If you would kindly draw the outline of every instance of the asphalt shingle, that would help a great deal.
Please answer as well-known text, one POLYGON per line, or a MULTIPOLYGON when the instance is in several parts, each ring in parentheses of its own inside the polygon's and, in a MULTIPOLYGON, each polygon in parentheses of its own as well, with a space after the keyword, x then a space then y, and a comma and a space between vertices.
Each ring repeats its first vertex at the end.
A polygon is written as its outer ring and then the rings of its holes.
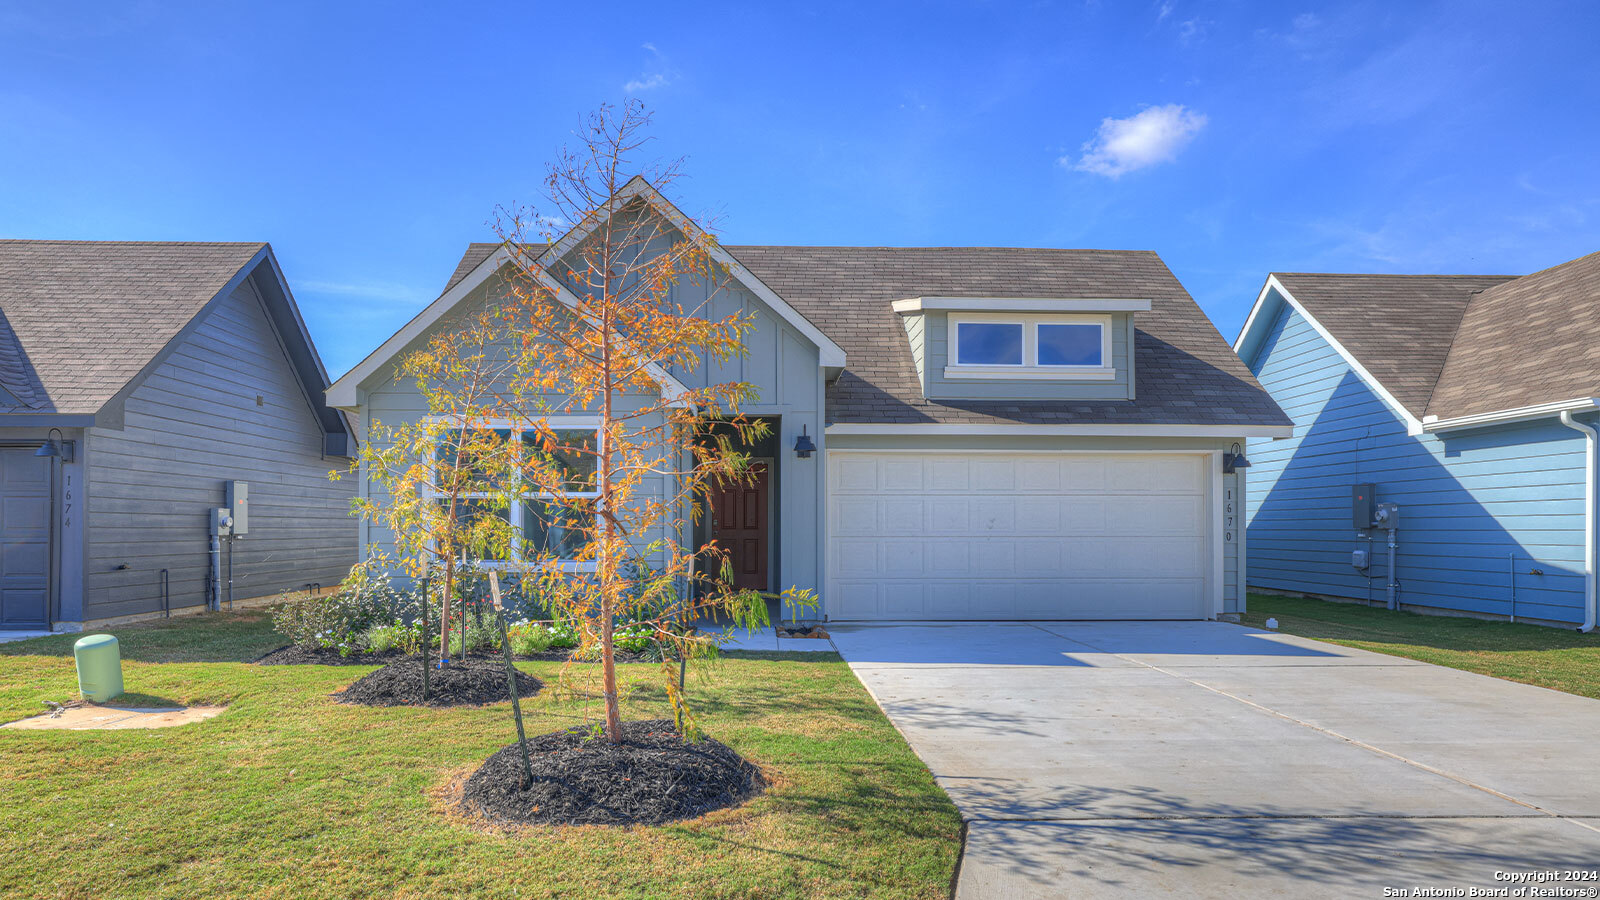
MULTIPOLYGON (((756 276, 846 351, 846 369, 828 390, 828 417, 834 423, 1069 424, 1184 424, 1281 425, 1289 422, 1155 252, 1013 248, 936 247, 928 248, 764 246, 730 245, 724 247, 756 276), (918 296, 1149 299, 1153 309, 1136 315, 1136 401, 1005 401, 929 400, 923 397, 906 335, 891 302, 918 296)), ((472 244, 446 286, 452 286, 492 252, 496 244, 472 244)))
POLYGON ((133 379, 266 244, 258 243, 117 242, 0 240, 0 384, 22 404, 18 411, 70 413, 95 413, 133 379))

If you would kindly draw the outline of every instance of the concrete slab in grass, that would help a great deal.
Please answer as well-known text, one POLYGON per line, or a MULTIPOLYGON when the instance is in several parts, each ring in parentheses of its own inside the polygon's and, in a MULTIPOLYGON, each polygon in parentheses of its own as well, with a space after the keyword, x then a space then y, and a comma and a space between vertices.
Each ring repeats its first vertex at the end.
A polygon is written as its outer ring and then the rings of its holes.
POLYGON ((23 730, 125 730, 176 727, 215 717, 225 710, 225 706, 168 707, 146 708, 88 704, 68 708, 57 714, 48 713, 2 724, 0 728, 23 730))

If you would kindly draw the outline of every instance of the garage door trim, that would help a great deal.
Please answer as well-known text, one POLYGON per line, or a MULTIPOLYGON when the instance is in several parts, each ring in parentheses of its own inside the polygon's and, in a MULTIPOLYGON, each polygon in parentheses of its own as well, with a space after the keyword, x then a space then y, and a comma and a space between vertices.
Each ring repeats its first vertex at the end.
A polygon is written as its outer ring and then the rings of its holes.
MULTIPOLYGON (((1177 449, 1155 448, 1123 449, 1086 448, 1038 449, 1024 448, 954 448, 899 447, 895 448, 830 448, 824 451, 828 469, 823 478, 824 500, 824 540, 823 551, 826 555, 823 605, 827 610, 831 597, 837 597, 836 583, 839 579, 837 554, 831 552, 835 525, 833 460, 837 457, 862 454, 878 456, 896 454, 924 456, 943 455, 977 456, 986 455, 1062 456, 1069 455, 1104 456, 1192 456, 1204 459, 1205 474, 1201 478, 1204 492, 1206 563, 1204 589, 1209 618, 1216 619, 1222 614, 1224 606, 1225 552, 1221 503, 1224 496, 1221 449, 1177 449)), ((829 609, 829 619, 839 618, 829 609)))

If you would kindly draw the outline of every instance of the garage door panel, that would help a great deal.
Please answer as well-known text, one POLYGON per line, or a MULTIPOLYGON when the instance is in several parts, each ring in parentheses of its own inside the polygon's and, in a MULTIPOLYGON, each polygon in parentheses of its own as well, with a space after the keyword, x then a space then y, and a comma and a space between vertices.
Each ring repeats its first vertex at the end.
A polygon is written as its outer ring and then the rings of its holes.
POLYGON ((926 510, 926 501, 920 498, 897 498, 881 501, 881 518, 882 526, 879 533, 891 535, 923 533, 926 510))
POLYGON ((1016 498, 1011 496, 999 497, 976 497, 970 500, 970 518, 971 532, 975 534, 990 534, 1011 535, 1016 532, 1016 498))
POLYGON ((1200 618, 1207 616, 1209 552, 1207 455, 1111 455, 1058 454, 864 453, 844 451, 830 454, 830 617, 843 619, 1200 618))
POLYGON ((979 458, 971 464, 972 477, 971 482, 971 489, 976 492, 988 493, 993 492, 1013 492, 1017 490, 1017 460, 1001 458, 979 458))
POLYGON ((967 535, 971 530, 968 498, 931 497, 925 501, 926 515, 924 533, 932 535, 967 535))
POLYGON ((937 456, 923 459, 923 464, 928 474, 927 482, 930 492, 963 492, 970 489, 970 477, 969 462, 965 457, 937 456))
POLYGON ((957 576, 971 569, 970 556, 973 547, 965 538, 957 540, 949 540, 930 543, 931 552, 928 557, 928 574, 935 576, 957 576))
POLYGON ((1136 535, 1153 533, 1168 534, 1196 534, 1204 528, 1204 503, 1200 497, 1164 496, 1160 497, 1128 497, 1108 508, 1106 522, 1107 533, 1123 535, 1136 535))
POLYGON ((924 488, 924 468, 920 460, 913 458, 893 459, 882 460, 879 465, 879 485, 884 492, 903 492, 922 493, 924 488))
POLYGON ((836 501, 838 514, 835 524, 837 534, 844 536, 875 536, 890 530, 889 523, 880 521, 880 509, 887 511, 884 504, 872 499, 860 498, 841 498, 836 501))

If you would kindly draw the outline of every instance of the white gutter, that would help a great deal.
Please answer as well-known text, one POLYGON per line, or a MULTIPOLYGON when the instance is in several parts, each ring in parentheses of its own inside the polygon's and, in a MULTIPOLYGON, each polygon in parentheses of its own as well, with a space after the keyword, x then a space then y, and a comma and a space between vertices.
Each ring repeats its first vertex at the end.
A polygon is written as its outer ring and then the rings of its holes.
POLYGON ((1597 615, 1596 598, 1596 545, 1595 522, 1597 442, 1600 442, 1600 433, 1592 426, 1574 421, 1571 410, 1562 410, 1559 417, 1563 425, 1584 434, 1586 442, 1584 531, 1585 565, 1585 619, 1579 630, 1586 634, 1595 628, 1597 615))
POLYGON ((1443 419, 1435 417, 1424 417, 1421 428, 1425 432, 1436 432, 1464 428, 1479 427, 1531 420, 1571 411, 1578 412, 1600 408, 1600 398, 1587 397, 1553 402, 1443 419))

